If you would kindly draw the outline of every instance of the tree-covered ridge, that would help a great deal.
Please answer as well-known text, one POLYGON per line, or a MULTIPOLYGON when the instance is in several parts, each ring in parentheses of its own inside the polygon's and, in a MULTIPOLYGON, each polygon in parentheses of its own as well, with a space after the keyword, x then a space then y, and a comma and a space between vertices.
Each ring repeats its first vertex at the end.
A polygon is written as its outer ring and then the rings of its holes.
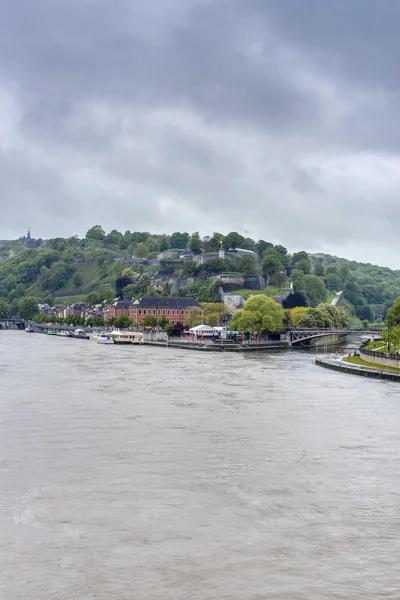
POLYGON ((335 292, 343 290, 345 299, 343 305, 357 320, 373 322, 377 315, 383 316, 400 293, 400 272, 383 267, 360 263, 323 254, 308 255, 305 251, 290 254, 283 245, 276 245, 264 240, 257 240, 232 232, 225 236, 217 232, 202 238, 199 233, 175 232, 171 234, 153 234, 148 232, 112 231, 106 233, 100 225, 90 228, 82 240, 77 237, 31 240, 29 248, 16 241, 0 242, 0 302, 1 314, 17 314, 22 299, 31 297, 50 304, 73 298, 87 301, 91 304, 104 301, 111 302, 115 296, 131 301, 145 294, 172 295, 171 280, 179 281, 179 289, 174 295, 193 295, 199 302, 216 302, 220 301, 218 276, 223 273, 241 276, 262 275, 271 288, 265 290, 286 288, 292 283, 295 291, 304 299, 303 305, 314 307, 331 300, 335 292), (221 249, 225 251, 224 257, 218 254, 221 249))

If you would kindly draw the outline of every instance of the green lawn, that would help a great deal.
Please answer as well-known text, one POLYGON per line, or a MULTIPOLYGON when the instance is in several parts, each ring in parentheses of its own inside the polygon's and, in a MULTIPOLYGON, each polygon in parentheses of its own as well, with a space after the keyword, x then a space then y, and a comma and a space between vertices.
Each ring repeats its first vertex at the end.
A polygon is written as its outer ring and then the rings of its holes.
POLYGON ((264 295, 269 296, 280 295, 282 292, 276 287, 272 286, 268 286, 261 290, 240 289, 229 292, 235 295, 240 295, 246 298, 252 295, 264 295))
POLYGON ((377 365, 377 364, 366 361, 360 357, 358 356, 350 356, 343 359, 343 362, 348 362, 348 363, 362 366, 374 368, 380 370, 387 370, 396 372, 400 372, 400 369, 393 367, 388 367, 384 365, 377 365))

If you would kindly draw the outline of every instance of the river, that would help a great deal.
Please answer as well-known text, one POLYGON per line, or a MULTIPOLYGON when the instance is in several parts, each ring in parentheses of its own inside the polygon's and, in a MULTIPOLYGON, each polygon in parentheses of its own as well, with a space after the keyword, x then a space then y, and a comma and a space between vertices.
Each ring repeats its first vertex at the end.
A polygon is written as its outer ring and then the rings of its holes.
POLYGON ((152 347, 103 346, 87 341, 9 331, 0 334, 0 600, 350 600, 400 599, 400 385, 327 371, 314 365, 311 355, 303 351, 244 354, 203 353, 152 347))

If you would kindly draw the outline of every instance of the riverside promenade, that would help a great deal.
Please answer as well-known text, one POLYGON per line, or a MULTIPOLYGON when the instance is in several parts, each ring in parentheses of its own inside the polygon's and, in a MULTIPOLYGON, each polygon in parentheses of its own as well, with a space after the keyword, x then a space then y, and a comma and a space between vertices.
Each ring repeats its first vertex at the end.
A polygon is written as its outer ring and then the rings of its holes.
POLYGON ((321 367, 349 374, 357 375, 370 378, 387 380, 399 382, 400 384, 400 372, 396 373, 390 370, 386 370, 382 367, 369 367, 360 365, 356 365, 345 362, 341 359, 334 359, 325 357, 315 359, 315 364, 321 367))

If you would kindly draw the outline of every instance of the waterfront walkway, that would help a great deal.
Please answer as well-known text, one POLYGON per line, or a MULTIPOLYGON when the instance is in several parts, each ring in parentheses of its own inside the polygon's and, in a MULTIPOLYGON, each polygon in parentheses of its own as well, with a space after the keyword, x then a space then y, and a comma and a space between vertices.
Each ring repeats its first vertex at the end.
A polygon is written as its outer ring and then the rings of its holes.
POLYGON ((400 382, 400 373, 396 373, 393 371, 387 370, 381 367, 372 367, 352 364, 344 361, 341 359, 337 359, 326 357, 321 358, 316 358, 315 363, 319 366, 329 369, 346 373, 378 379, 382 379, 400 382))

